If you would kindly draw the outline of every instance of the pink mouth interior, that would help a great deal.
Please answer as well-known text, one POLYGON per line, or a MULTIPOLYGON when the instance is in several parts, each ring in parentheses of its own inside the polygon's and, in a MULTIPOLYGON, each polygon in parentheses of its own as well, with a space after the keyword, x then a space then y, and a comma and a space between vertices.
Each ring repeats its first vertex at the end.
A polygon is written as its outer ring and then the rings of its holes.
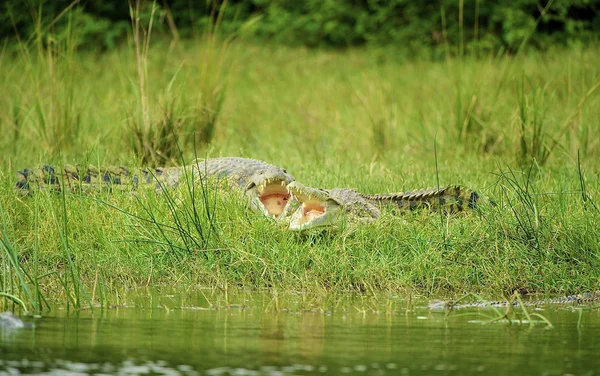
POLYGON ((315 218, 320 216, 324 214, 326 210, 325 207, 317 203, 304 203, 303 208, 303 215, 304 223, 312 220, 315 218))
POLYGON ((267 193, 269 194, 264 194, 260 196, 260 200, 267 211, 269 215, 273 215, 278 216, 282 214, 289 200, 290 195, 286 193, 267 193))

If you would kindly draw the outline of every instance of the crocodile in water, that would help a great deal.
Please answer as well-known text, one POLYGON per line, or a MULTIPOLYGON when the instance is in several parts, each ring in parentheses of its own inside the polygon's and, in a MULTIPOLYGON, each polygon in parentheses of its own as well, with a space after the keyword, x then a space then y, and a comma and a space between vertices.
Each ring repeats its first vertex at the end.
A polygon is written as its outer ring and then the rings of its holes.
POLYGON ((227 187, 239 190, 245 194, 249 201, 251 207, 268 216, 280 218, 287 214, 290 195, 285 187, 295 179, 284 169, 259 160, 236 157, 224 157, 218 158, 200 159, 185 167, 174 167, 129 169, 125 167, 118 167, 98 168, 91 166, 87 168, 83 168, 67 165, 63 168, 57 168, 47 165, 32 169, 26 169, 17 172, 17 182, 15 188, 27 195, 34 186, 42 190, 47 187, 58 190, 65 189, 70 191, 85 190, 95 190, 101 187, 108 187, 112 189, 137 189, 139 185, 154 185, 158 192, 167 187, 176 187, 184 180, 186 176, 203 177, 227 182, 227 187))
POLYGON ((362 194, 353 189, 343 188, 324 189, 307 187, 298 182, 293 182, 288 185, 288 190, 294 199, 299 202, 298 208, 291 214, 290 229, 300 231, 313 228, 338 224, 343 216, 348 222, 372 222, 379 218, 383 207, 390 207, 396 210, 410 210, 421 208, 432 210, 442 210, 446 213, 453 213, 475 208, 480 196, 470 189, 455 185, 442 188, 430 188, 413 191, 385 194, 362 194))
POLYGON ((514 307, 525 306, 540 306, 552 304, 552 305, 581 304, 586 304, 595 303, 600 301, 600 291, 596 291, 573 295, 563 296, 544 299, 517 299, 498 301, 480 301, 468 303, 461 303, 452 301, 434 300, 429 303, 429 308, 433 310, 470 308, 490 308, 494 307, 505 308, 510 306, 514 307))

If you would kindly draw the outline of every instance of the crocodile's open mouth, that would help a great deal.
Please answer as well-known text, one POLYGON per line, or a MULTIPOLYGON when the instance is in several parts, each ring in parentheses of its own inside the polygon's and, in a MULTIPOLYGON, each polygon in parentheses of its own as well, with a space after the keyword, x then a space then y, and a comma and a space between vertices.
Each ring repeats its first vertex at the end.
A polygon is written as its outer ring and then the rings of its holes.
POLYGON ((284 211, 288 203, 291 196, 286 187, 286 183, 284 181, 277 179, 273 179, 265 181, 265 182, 257 187, 259 199, 267 215, 272 216, 280 216, 284 211))
POLYGON ((322 205, 321 201, 316 198, 308 197, 310 198, 299 198, 298 196, 294 196, 300 203, 301 201, 301 206, 298 210, 301 214, 297 219, 293 220, 293 224, 300 227, 304 226, 304 225, 313 221, 319 217, 324 216, 327 210, 325 206, 322 205))
POLYGON ((319 189, 304 187, 300 183, 294 182, 287 186, 293 198, 299 202, 299 206, 292 215, 290 222, 290 229, 295 230, 304 230, 310 228, 332 224, 329 222, 334 218, 337 207, 329 200, 326 192, 319 189))

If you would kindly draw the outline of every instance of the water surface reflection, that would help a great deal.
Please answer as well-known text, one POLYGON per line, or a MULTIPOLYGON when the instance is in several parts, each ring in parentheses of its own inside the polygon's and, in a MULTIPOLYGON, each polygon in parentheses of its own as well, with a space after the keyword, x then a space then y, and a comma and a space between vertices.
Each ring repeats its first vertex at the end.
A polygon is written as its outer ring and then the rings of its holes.
POLYGON ((408 311, 400 298, 370 299, 359 297, 313 303, 301 294, 275 298, 272 294, 255 294, 243 293, 224 297, 218 293, 185 294, 153 292, 149 294, 131 295, 125 306, 102 311, 70 313, 57 309, 35 322, 35 328, 24 330, 0 330, 0 374, 99 374, 220 375, 353 374, 456 375, 475 374, 590 375, 599 374, 600 332, 600 313, 598 309, 577 310, 570 307, 549 307, 539 312, 555 325, 551 330, 541 323, 535 326, 503 323, 481 324, 486 319, 478 313, 492 314, 488 311, 461 311, 448 317, 442 312, 432 312, 418 304, 408 311))

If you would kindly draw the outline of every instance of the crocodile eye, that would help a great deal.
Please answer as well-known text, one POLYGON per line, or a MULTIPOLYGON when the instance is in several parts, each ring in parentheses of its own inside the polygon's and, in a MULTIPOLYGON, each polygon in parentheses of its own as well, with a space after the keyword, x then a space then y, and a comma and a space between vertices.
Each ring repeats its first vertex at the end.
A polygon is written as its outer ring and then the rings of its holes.
POLYGON ((286 173, 287 175, 287 170, 286 169, 282 169, 283 173, 286 173))

